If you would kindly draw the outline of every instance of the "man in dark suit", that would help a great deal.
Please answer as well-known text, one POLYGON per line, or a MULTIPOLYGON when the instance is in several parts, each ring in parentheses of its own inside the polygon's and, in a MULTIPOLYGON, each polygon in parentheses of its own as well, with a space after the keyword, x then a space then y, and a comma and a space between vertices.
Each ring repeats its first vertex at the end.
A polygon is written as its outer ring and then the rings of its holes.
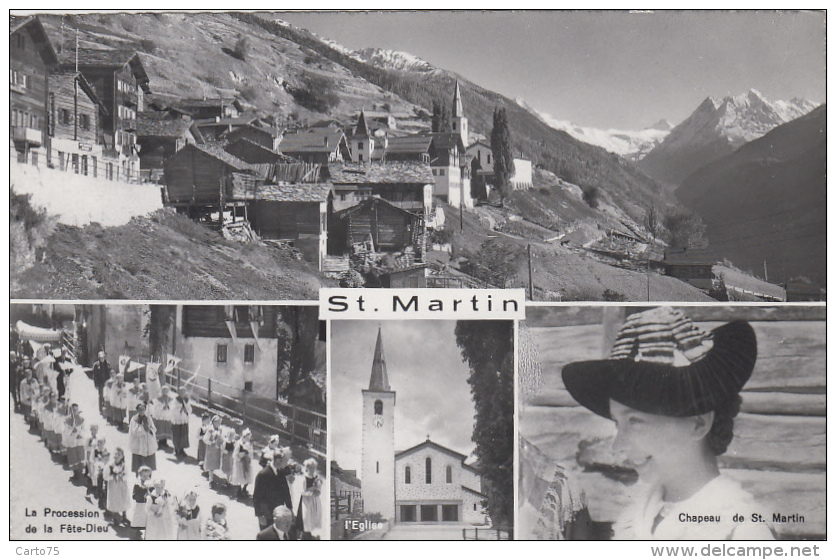
POLYGON ((253 502, 255 513, 259 520, 260 529, 264 530, 271 526, 274 509, 281 505, 286 506, 288 510, 292 510, 292 502, 288 482, 286 477, 294 473, 294 467, 290 462, 290 449, 285 447, 276 450, 267 466, 256 475, 253 492, 253 502))
POLYGON ((261 531, 257 534, 256 540, 296 540, 294 532, 291 527, 293 518, 291 510, 284 505, 280 505, 272 511, 273 524, 269 526, 261 531))
POLYGON ((98 354, 98 358, 92 368, 92 375, 95 386, 98 392, 99 400, 99 409, 102 410, 104 402, 103 395, 103 389, 110 376, 111 369, 110 364, 106 361, 105 352, 101 350, 98 354))

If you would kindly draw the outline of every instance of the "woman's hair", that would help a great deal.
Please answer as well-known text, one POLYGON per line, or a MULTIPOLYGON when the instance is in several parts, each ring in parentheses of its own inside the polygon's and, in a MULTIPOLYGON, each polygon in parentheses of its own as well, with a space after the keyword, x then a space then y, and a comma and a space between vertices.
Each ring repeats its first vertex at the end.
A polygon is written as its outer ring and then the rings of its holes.
POLYGON ((733 429, 734 419, 740 411, 740 407, 742 400, 739 395, 736 395, 724 404, 715 409, 715 413, 713 423, 709 432, 706 437, 706 441, 711 451, 717 456, 722 455, 726 451, 734 436, 733 429))
POLYGON ((225 513, 227 508, 226 507, 223 503, 217 503, 212 506, 211 511, 211 515, 213 516, 225 513))

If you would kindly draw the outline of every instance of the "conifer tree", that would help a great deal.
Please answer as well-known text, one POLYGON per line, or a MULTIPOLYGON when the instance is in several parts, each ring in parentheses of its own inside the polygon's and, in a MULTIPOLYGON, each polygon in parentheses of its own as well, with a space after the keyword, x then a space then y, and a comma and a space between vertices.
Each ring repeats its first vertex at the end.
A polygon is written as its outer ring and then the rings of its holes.
POLYGON ((494 183, 500 195, 500 204, 503 205, 511 190, 510 179, 514 172, 514 168, 510 132, 508 125, 506 112, 504 108, 496 108, 493 117, 493 128, 491 134, 491 148, 493 156, 494 183))

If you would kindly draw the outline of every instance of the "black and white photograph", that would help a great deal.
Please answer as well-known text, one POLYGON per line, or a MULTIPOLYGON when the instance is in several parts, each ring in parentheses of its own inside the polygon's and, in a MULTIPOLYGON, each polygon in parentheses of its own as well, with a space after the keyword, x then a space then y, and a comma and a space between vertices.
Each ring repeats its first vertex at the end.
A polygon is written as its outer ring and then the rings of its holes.
POLYGON ((314 300, 320 287, 417 288, 525 288, 535 301, 820 301, 826 285, 826 13, 822 11, 602 11, 30 12, 10 12, 10 277, 12 297, 45 299, 206 300, 314 300))
POLYGON ((519 413, 518 538, 538 540, 806 540, 826 540, 826 306, 702 305, 677 307, 591 306, 528 306, 526 320, 519 325, 519 413))
POLYGON ((331 456, 331 540, 509 540, 513 538, 514 386, 513 321, 331 321, 331 392, 330 417, 333 425, 331 456))
POLYGON ((16 303, 11 305, 10 350, 10 540, 318 540, 326 537, 327 509, 322 503, 327 495, 326 339, 317 306, 16 303))

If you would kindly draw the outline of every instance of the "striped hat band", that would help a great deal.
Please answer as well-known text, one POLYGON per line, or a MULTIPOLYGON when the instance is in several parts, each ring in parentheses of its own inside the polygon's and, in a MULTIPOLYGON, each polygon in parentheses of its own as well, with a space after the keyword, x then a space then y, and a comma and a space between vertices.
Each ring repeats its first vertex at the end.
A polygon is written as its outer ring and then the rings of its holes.
POLYGON ((620 329, 610 354, 610 359, 671 365, 677 367, 687 366, 703 358, 713 347, 712 335, 700 329, 687 317, 679 311, 666 307, 661 307, 631 315, 620 329))

